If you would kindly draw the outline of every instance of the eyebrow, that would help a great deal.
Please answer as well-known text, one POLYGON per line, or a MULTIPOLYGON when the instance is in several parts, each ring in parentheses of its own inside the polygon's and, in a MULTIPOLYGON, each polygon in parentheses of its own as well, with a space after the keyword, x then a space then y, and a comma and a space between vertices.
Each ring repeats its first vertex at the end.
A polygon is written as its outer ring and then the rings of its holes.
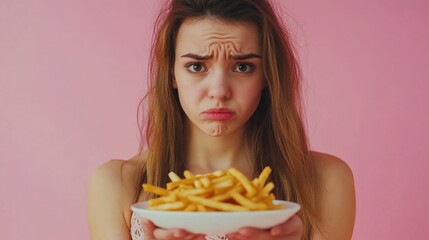
MULTIPOLYGON (((190 53, 180 56, 190 58, 201 61, 202 61, 214 58, 213 57, 213 55, 201 55, 190 53)), ((261 56, 257 54, 251 53, 250 54, 234 55, 230 55, 231 58, 235 60, 244 60, 252 58, 261 58, 261 56)))

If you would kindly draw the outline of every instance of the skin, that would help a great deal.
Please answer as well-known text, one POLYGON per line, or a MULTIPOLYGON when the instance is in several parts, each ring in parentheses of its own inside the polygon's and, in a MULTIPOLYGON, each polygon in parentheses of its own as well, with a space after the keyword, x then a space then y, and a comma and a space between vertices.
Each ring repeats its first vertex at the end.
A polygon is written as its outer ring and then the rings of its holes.
POLYGON ((188 118, 190 130, 193 135, 196 130, 210 136, 224 137, 243 134, 243 127, 258 106, 264 85, 261 56, 261 50, 256 27, 249 24, 228 24, 215 20, 206 19, 204 20, 188 20, 183 23, 179 31, 176 48, 176 56, 174 68, 175 77, 174 86, 178 90, 180 103, 188 118), (204 114, 212 108, 226 108, 232 112, 232 117, 226 121, 214 121, 204 114), (237 59, 243 57, 247 59, 237 59))
MULTIPOLYGON (((187 116, 187 140, 188 150, 187 169, 196 174, 235 167, 251 178, 251 168, 243 151, 244 147, 243 136, 245 124, 257 107, 265 83, 262 75, 261 50, 256 26, 244 23, 227 23, 212 19, 191 19, 183 23, 178 35, 176 49, 176 56, 174 68, 175 78, 171 87, 178 90, 180 102, 187 116), (226 109, 227 113, 207 113, 207 109, 226 109), (237 58, 244 55, 246 59, 237 58)), ((139 159, 145 159, 145 153, 126 161, 113 160, 103 165, 95 171, 91 178, 88 191, 88 215, 91 239, 130 239, 130 222, 131 216, 130 205, 134 203, 135 182, 137 177, 135 171, 139 159)), ((349 167, 340 159, 327 154, 312 152, 312 156, 322 186, 317 196, 321 203, 321 229, 314 233, 313 239, 351 239, 355 215, 355 198, 353 176, 349 167)), ((303 227, 301 219, 295 215, 289 220, 270 229, 243 228, 227 235, 229 239, 268 240, 272 239, 297 240, 301 238, 303 227)), ((161 229, 146 219, 142 223, 145 234, 145 240, 196 239, 204 239, 203 235, 190 233, 180 229, 161 229)), ((142 196, 138 201, 145 201, 142 196)))
POLYGON ((188 167, 196 172, 208 172, 218 169, 226 169, 233 166, 244 170, 249 178, 251 170, 246 161, 243 149, 244 126, 258 106, 265 83, 263 77, 261 56, 261 50, 256 27, 250 24, 229 24, 211 19, 192 19, 184 22, 178 33, 176 49, 176 56, 174 68, 175 78, 172 86, 178 90, 180 103, 187 117, 188 145, 188 167), (216 115, 216 111, 228 111, 228 120, 221 120, 213 119, 209 114, 216 115))

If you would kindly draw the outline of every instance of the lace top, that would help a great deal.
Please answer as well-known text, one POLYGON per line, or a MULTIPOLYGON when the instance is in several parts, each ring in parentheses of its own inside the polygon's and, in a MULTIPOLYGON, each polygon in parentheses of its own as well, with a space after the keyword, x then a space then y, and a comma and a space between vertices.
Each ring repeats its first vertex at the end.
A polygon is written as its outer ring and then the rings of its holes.
MULTIPOLYGON (((132 239, 133 240, 144 240, 144 233, 141 224, 141 219, 139 218, 133 213, 131 219, 131 225, 130 232, 132 239)), ((206 240, 227 240, 228 238, 226 236, 206 235, 206 240)))

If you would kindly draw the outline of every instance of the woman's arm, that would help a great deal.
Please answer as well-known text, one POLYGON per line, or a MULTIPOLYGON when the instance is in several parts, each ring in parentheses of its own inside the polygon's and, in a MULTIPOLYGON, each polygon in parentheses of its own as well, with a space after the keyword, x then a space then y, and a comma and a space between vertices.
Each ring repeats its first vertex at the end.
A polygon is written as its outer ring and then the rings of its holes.
POLYGON ((315 231, 313 238, 315 240, 335 239, 338 240, 350 240, 352 237, 355 218, 356 205, 354 183, 353 175, 351 170, 345 162, 338 158, 327 154, 317 153, 313 153, 313 157, 317 167, 316 167, 321 179, 321 189, 320 196, 321 204, 320 231, 315 231))
POLYGON ((122 168, 126 161, 112 160, 96 170, 91 177, 87 197, 88 218, 91 238, 93 240, 131 240, 129 229, 129 220, 124 214, 126 208, 132 200, 132 194, 127 189, 126 185, 128 181, 124 181, 122 175, 122 168))

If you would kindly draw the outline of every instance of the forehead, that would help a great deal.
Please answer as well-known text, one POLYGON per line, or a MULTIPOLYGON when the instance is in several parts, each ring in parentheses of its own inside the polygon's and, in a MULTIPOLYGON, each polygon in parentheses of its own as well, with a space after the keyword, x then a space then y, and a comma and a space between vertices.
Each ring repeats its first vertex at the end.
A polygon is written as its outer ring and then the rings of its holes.
POLYGON ((261 48, 259 38, 257 25, 249 22, 237 22, 225 21, 213 18, 197 18, 195 19, 188 19, 183 22, 178 32, 176 46, 176 51, 196 51, 199 53, 205 53, 215 46, 225 46, 229 48, 233 48, 235 52, 244 53, 250 52, 259 53, 261 48))

